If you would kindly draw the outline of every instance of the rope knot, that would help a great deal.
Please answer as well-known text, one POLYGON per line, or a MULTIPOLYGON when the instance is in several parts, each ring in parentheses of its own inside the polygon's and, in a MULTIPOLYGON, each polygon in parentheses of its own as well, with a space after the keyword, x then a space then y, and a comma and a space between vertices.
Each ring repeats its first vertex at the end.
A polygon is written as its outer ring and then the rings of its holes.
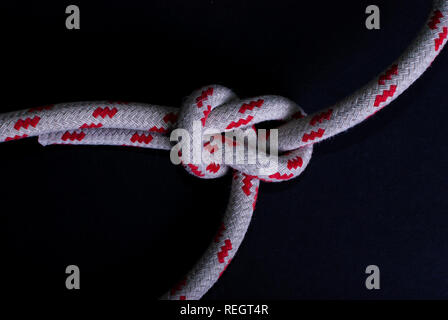
POLYGON ((177 125, 177 129, 173 130, 171 137, 173 141, 178 143, 172 148, 171 155, 173 162, 177 163, 181 162, 184 168, 191 174, 197 177, 208 179, 220 177, 227 173, 230 167, 247 175, 269 182, 277 182, 291 179, 299 175, 306 167, 311 157, 313 146, 309 145, 278 154, 278 129, 264 130, 256 130, 255 124, 267 121, 277 120, 284 122, 288 120, 300 118, 305 116, 304 111, 293 102, 285 98, 277 96, 263 96, 253 99, 240 100, 230 89, 217 85, 211 85, 195 91, 184 102, 180 111, 177 125))

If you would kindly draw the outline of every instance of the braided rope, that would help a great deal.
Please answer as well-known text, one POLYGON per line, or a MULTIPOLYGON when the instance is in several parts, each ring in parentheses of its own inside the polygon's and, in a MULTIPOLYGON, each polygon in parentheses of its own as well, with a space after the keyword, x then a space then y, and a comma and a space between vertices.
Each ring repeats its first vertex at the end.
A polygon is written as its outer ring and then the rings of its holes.
MULTIPOLYGON (((251 219, 257 197, 260 180, 274 182, 292 179, 300 174, 306 167, 311 157, 313 145, 352 127, 376 113, 395 99, 423 74, 445 45, 448 37, 448 0, 435 0, 428 22, 405 53, 384 72, 362 88, 337 104, 322 111, 306 116, 303 110, 290 100, 277 96, 265 96, 249 99, 240 100, 227 88, 216 85, 205 87, 193 93, 186 101, 179 112, 177 108, 138 103, 127 103, 110 101, 65 103, 8 113, 0 115, 0 142, 38 136, 42 145, 57 144, 130 146, 168 150, 172 149, 168 134, 177 127, 192 131, 192 121, 201 121, 204 129, 213 128, 224 133, 238 128, 250 131, 253 125, 269 120, 289 120, 278 128, 279 150, 288 152, 280 155, 278 171, 269 175, 255 175, 253 166, 230 165, 234 170, 230 199, 220 228, 214 240, 200 259, 184 278, 168 292, 161 299, 200 299, 218 279, 234 256, 244 237, 251 219)), ((227 165, 199 165, 183 165, 189 173, 202 178, 215 178, 224 175, 228 169, 227 165)))

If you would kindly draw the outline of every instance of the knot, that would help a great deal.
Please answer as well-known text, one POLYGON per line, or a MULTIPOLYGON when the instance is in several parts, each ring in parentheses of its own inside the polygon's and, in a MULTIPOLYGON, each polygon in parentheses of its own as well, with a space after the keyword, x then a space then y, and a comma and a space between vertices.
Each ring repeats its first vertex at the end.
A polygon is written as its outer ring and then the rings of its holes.
POLYGON ((311 157, 313 148, 312 144, 283 152, 278 153, 278 129, 260 130, 254 126, 258 123, 275 120, 284 123, 289 120, 300 119, 307 114, 296 104, 290 100, 279 96, 268 95, 250 99, 241 100, 228 88, 217 85, 211 85, 195 91, 185 100, 179 113, 177 128, 172 133, 172 142, 177 142, 171 152, 171 159, 176 163, 173 157, 179 156, 177 163, 181 162, 184 168, 191 174, 198 177, 207 179, 218 178, 227 173, 230 167, 247 175, 269 182, 277 182, 291 179, 299 175, 306 167, 311 157))

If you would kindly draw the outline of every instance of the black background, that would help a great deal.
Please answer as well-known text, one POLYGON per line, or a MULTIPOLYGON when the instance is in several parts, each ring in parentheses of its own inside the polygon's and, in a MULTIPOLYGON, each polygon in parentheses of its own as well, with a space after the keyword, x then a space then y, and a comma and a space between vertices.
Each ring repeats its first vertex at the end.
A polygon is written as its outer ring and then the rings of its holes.
MULTIPOLYGON (((215 82, 230 87, 242 98, 273 93, 293 99, 309 113, 327 107, 357 89, 382 71, 405 50, 425 22, 430 9, 430 1, 391 0, 359 1, 223 1, 60 1, 56 4, 25 0, 17 4, 1 4, 1 112, 5 112, 59 102, 107 99, 178 106, 192 90, 215 82), (81 10, 81 31, 65 30, 65 6, 77 3, 81 10), (381 8, 381 30, 369 31, 365 28, 365 8, 372 3, 381 8)), ((309 167, 300 178, 279 184, 262 184, 254 218, 237 255, 217 284, 206 294, 205 299, 424 299, 448 298, 447 146, 444 127, 448 114, 447 79, 448 53, 445 49, 423 77, 390 106, 366 122, 348 132, 317 145, 309 167), (370 291, 365 288, 365 268, 372 263, 381 268, 381 289, 370 291)), ((40 146, 34 138, 0 145, 1 188, 0 240, 1 290, 13 297, 40 299, 78 295, 88 296, 142 297, 155 299, 181 277, 203 252, 214 234, 226 205, 230 184, 229 177, 211 181, 199 180, 171 164, 167 152, 115 147, 40 146), (75 264, 81 268, 81 290, 76 292, 65 289, 65 266, 75 264)))

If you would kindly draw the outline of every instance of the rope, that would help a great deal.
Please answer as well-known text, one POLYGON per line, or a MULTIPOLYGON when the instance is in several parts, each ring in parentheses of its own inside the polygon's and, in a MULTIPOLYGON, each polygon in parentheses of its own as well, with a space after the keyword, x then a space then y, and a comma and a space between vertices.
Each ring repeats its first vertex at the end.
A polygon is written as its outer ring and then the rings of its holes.
POLYGON ((280 151, 288 151, 279 155, 279 166, 275 173, 267 175, 255 175, 259 166, 214 164, 182 165, 190 174, 202 178, 216 178, 225 174, 230 167, 234 168, 230 199, 220 227, 213 241, 203 255, 183 279, 161 298, 171 300, 200 299, 220 277, 236 253, 245 235, 255 207, 260 181, 277 182, 291 179, 298 176, 306 167, 311 157, 313 144, 345 131, 373 115, 393 101, 424 73, 445 45, 448 37, 448 0, 435 0, 428 22, 404 54, 381 74, 355 93, 329 108, 307 116, 304 111, 293 102, 285 98, 271 95, 239 100, 231 90, 218 85, 212 85, 193 92, 184 103, 180 111, 176 108, 139 103, 115 102, 111 101, 64 103, 8 113, 0 115, 0 142, 36 136, 42 145, 56 144, 129 146, 168 150, 172 147, 169 137, 170 132, 176 128, 183 128, 192 133, 192 121, 201 121, 203 129, 213 128, 225 133, 237 129, 252 130, 257 123, 272 120, 286 121, 278 129, 278 143, 280 151))

